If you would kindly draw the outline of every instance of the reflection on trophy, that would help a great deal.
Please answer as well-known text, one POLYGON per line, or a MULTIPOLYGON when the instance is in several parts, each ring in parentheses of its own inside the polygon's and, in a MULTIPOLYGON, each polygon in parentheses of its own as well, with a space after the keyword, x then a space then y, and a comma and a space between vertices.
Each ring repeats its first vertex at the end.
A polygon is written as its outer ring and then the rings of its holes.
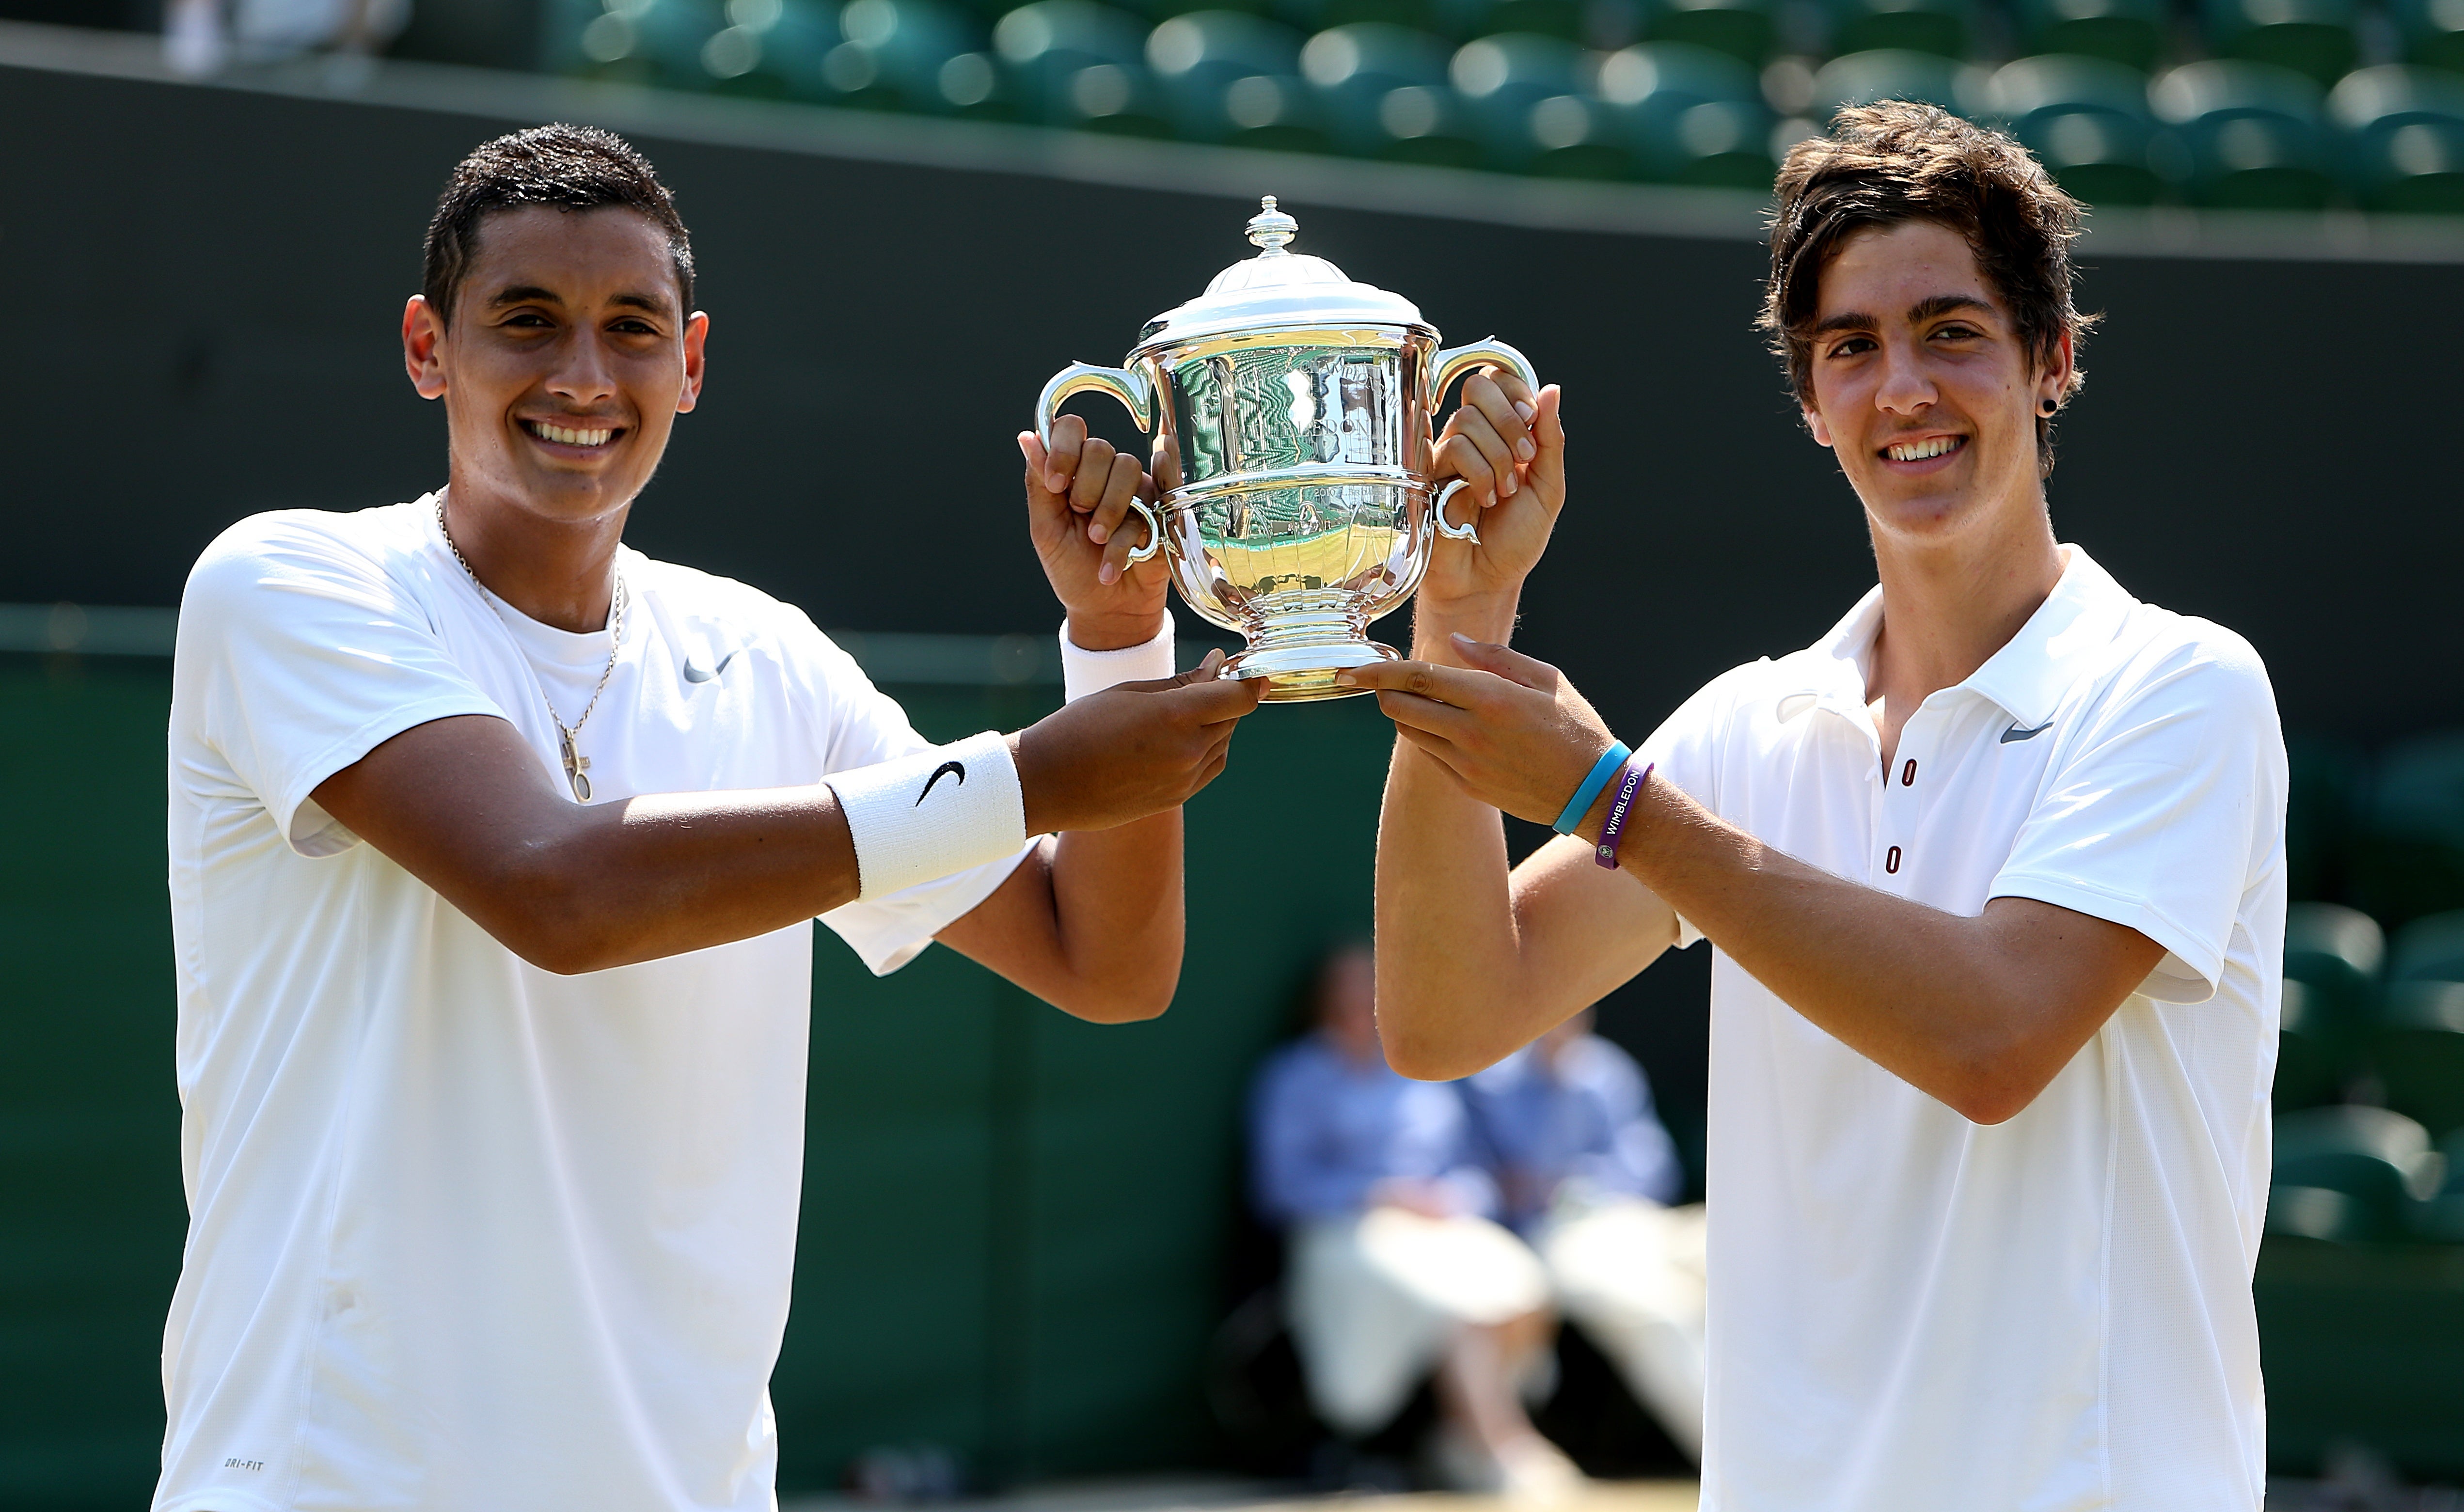
POLYGON ((1298 226, 1268 195, 1247 230, 1260 254, 1223 270, 1200 297, 1148 321, 1124 368, 1073 364, 1048 382, 1038 405, 1036 432, 1046 441, 1060 405, 1075 393, 1095 389, 1114 396, 1157 444, 1154 467, 1162 494, 1157 509, 1133 506, 1151 531, 1133 561, 1168 550, 1173 581, 1201 617, 1243 635, 1246 646, 1224 664, 1226 676, 1268 679, 1265 700, 1298 701, 1349 695, 1331 680, 1337 671, 1399 654, 1367 637, 1368 623, 1403 603, 1419 584, 1438 534, 1477 540, 1473 524, 1447 521, 1444 503, 1461 482, 1431 497, 1433 413, 1455 380, 1484 363, 1506 366, 1538 386, 1523 355, 1493 340, 1447 350, 1413 303, 1350 278, 1327 260, 1287 252, 1298 226))

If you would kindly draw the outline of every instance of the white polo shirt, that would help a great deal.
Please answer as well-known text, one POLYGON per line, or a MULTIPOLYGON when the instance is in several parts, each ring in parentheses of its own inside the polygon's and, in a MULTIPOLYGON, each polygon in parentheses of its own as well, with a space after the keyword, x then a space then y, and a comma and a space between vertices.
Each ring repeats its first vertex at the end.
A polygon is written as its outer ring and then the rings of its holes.
POLYGON ((1908 721, 1887 774, 1866 699, 1868 659, 1884 614, 1878 588, 1814 647, 1727 672, 1689 700, 1645 745, 1661 774, 1726 821, 1833 874, 1965 916, 2000 895, 2033 898, 2130 926, 2167 949, 2161 964, 2027 1109, 2001 1126, 1979 1127, 1815 1027, 1727 956, 1714 953, 1709 1095, 1709 1369, 1704 1498, 1705 1512, 2255 1511, 2263 1484, 2264 1410, 2251 1282, 2266 1199, 2283 922, 2286 762, 2270 684, 2251 646, 2225 628, 2137 602, 2076 546, 2057 589, 2015 637, 1963 684, 1933 693, 1908 721))

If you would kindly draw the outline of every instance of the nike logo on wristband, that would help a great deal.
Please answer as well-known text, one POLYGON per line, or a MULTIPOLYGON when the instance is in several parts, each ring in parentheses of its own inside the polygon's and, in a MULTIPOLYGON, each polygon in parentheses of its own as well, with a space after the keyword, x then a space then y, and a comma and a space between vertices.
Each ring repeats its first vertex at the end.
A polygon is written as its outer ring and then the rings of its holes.
POLYGON ((935 785, 944 775, 955 775, 957 782, 962 786, 966 778, 966 772, 963 764, 954 759, 944 762, 932 773, 916 801, 916 806, 920 806, 925 798, 929 796, 935 785))
POLYGON ((2033 729, 2022 730, 2015 722, 1999 735, 1999 743, 2012 743, 2031 739, 2051 727, 2052 720, 2033 729))

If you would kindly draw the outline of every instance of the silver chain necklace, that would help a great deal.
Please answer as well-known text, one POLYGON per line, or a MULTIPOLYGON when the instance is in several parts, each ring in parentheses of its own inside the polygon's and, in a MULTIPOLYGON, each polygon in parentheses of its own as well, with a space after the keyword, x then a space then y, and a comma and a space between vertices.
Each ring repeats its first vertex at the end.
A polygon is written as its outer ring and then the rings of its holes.
MULTIPOLYGON (((571 727, 564 724, 540 684, 541 699, 559 734, 562 765, 577 801, 590 801, 592 789, 586 773, 591 762, 577 752, 576 738, 597 706, 616 666, 621 650, 627 591, 621 571, 615 571, 609 623, 612 648, 587 704, 571 727)), ((451 555, 493 609, 497 599, 482 583, 453 539, 446 522, 446 498, 440 493, 436 505, 436 522, 451 555)))

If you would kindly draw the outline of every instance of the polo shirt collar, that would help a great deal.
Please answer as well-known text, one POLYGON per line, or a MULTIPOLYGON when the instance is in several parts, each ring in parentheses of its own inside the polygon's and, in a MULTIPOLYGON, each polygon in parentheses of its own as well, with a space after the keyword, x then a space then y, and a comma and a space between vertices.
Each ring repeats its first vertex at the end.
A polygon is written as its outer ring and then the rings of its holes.
MULTIPOLYGON (((2041 724, 2052 717, 2079 674, 2079 658, 2113 639, 2136 601, 2078 545, 2064 545, 2065 567, 2052 593, 2013 638, 1960 686, 1995 703, 2022 725, 2041 724)), ((1784 696, 1830 703, 1864 723, 1870 658, 1883 620, 1882 591, 1878 583, 1811 649, 1804 681, 1784 696)))

